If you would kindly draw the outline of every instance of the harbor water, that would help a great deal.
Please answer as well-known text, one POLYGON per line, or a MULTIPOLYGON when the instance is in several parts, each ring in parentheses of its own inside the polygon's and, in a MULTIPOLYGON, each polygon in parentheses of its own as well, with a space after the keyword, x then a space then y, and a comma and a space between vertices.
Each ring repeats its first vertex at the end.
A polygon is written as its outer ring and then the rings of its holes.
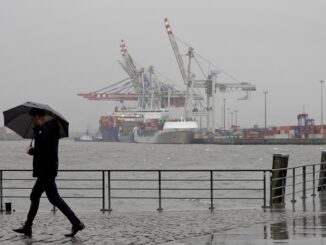
MULTIPOLYGON (((157 170, 212 169, 271 169, 273 154, 289 154, 289 167, 310 163, 319 163, 321 153, 326 147, 322 145, 281 145, 213 145, 197 144, 175 145, 96 142, 82 143, 69 140, 61 140, 59 148, 59 169, 106 169, 144 170, 151 169, 157 170)), ((23 140, 19 141, 0 141, 0 169, 32 169, 32 158, 24 152, 30 141, 23 140)), ((75 198, 95 195, 92 191, 59 190, 63 196, 74 196, 66 201, 78 210, 99 210, 101 206, 101 199, 83 199, 75 198)), ((112 208, 117 211, 152 211, 157 209, 157 200, 113 199, 112 208)), ((208 209, 210 200, 194 200, 190 198, 182 200, 164 200, 163 209, 176 210, 208 209)), ((244 208, 261 207, 261 202, 222 200, 217 200, 215 208, 244 208)), ((9 201, 13 203, 13 208, 19 211, 26 211, 30 202, 27 198, 8 198, 3 201, 9 201)), ((134 191, 116 192, 112 196, 133 196, 138 195, 143 196, 150 195, 145 191, 138 193, 134 191)), ((22 180, 19 184, 28 187, 24 190, 20 190, 19 195, 29 195, 33 182, 29 180, 22 180)), ((76 173, 70 173, 71 177, 65 173, 59 173, 58 179, 63 178, 69 179, 70 177, 93 178, 90 173, 83 175, 76 173)), ((24 178, 31 177, 31 172, 23 173, 10 173, 10 178, 24 178)), ((255 178, 254 173, 249 172, 243 173, 238 172, 227 176, 235 178, 240 174, 246 174, 246 178, 255 178)), ((190 173, 192 178, 206 178, 205 173, 201 172, 190 173)), ((41 209, 49 210, 51 206, 45 198, 41 203, 41 209)), ((183 178, 185 173, 174 173, 171 177, 175 178, 179 177, 183 178)), ((198 187, 198 183, 185 183, 186 187, 198 187)), ((116 178, 123 178, 130 173, 120 173, 116 178)), ((144 182, 141 187, 151 187, 150 182, 144 182)), ((68 187, 66 183, 58 181, 58 187, 64 186, 68 187)), ((144 178, 138 173, 132 173, 134 177, 144 178)), ((73 183, 71 187, 78 187, 81 183, 73 183)), ((120 183, 120 187, 127 187, 128 183, 120 183)), ((85 182, 86 187, 92 187, 92 183, 85 182)), ((154 178, 148 174, 147 178, 154 178)), ((9 180, 5 186, 10 185, 9 180)), ((101 194, 100 189, 96 195, 101 194)), ((8 189, 5 193, 10 194, 8 189)), ((183 193, 179 192, 177 196, 183 193)))

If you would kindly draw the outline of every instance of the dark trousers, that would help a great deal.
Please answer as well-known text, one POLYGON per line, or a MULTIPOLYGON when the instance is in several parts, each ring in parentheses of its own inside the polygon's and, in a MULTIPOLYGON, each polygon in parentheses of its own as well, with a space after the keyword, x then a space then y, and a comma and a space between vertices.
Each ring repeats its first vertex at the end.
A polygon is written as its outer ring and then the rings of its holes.
POLYGON ((61 211, 69 220, 73 226, 77 225, 81 222, 70 208, 60 196, 58 192, 57 187, 55 182, 55 178, 38 178, 33 188, 30 196, 31 204, 26 220, 25 225, 30 227, 33 225, 33 221, 37 213, 39 206, 41 195, 45 191, 49 201, 61 211))

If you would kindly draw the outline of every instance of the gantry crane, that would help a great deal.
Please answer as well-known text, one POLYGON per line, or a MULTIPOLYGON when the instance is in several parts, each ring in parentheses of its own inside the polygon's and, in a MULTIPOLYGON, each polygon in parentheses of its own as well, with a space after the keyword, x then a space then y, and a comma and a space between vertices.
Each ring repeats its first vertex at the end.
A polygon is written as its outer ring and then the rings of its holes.
MULTIPOLYGON (((125 101, 137 101, 138 103, 137 108, 143 110, 155 110, 166 109, 171 106, 178 107, 183 107, 185 103, 186 92, 181 90, 176 89, 174 85, 162 82, 158 77, 153 66, 149 66, 147 70, 137 67, 132 57, 128 51, 125 42, 121 39, 120 49, 122 57, 122 60, 117 61, 128 75, 128 78, 124 79, 113 84, 90 93, 80 93, 78 95, 90 100, 102 100, 125 101)), ((195 100, 201 100, 204 98, 199 95, 195 95, 195 100)))
POLYGON ((184 112, 184 117, 193 119, 199 117, 200 121, 202 116, 206 117, 208 130, 215 131, 215 114, 216 108, 215 104, 216 100, 216 94, 217 90, 224 93, 224 92, 243 91, 245 92, 245 96, 240 100, 248 99, 251 91, 256 91, 256 86, 246 82, 228 83, 222 83, 217 80, 218 76, 221 71, 213 71, 207 76, 203 79, 199 80, 194 78, 196 77, 192 72, 192 67, 193 59, 198 64, 200 69, 202 70, 199 64, 194 51, 194 48, 189 46, 187 51, 188 61, 187 70, 186 70, 181 54, 180 54, 178 45, 170 24, 167 18, 164 19, 165 27, 174 53, 177 61, 182 78, 186 86, 186 94, 184 112), (206 95, 206 104, 202 104, 200 109, 194 108, 194 101, 193 99, 195 94, 203 90, 206 95))
POLYGON ((147 109, 161 109, 161 97, 160 99, 161 89, 160 82, 156 79, 153 66, 150 66, 147 73, 144 68, 137 68, 133 60, 126 47, 125 42, 121 40, 120 48, 122 57, 122 61, 118 61, 119 63, 129 76, 132 81, 136 93, 140 95, 138 98, 138 108, 147 109))

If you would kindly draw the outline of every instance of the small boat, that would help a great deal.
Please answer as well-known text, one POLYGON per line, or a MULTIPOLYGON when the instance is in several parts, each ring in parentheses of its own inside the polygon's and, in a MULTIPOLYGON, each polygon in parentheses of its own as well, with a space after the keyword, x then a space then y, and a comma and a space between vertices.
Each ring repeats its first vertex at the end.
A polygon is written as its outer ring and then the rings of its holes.
POLYGON ((89 135, 88 131, 86 131, 86 134, 81 136, 82 137, 76 137, 73 139, 77 142, 98 142, 102 141, 102 136, 101 138, 98 134, 96 137, 89 135))

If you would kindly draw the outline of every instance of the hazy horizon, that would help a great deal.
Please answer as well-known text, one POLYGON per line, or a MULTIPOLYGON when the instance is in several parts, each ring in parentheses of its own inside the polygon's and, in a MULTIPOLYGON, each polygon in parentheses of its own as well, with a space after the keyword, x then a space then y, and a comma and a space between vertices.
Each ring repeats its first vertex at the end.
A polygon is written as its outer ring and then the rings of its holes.
MULTIPOLYGON (((221 110, 223 98, 227 98, 227 108, 238 109, 238 124, 244 128, 256 124, 264 126, 264 98, 263 91, 268 91, 267 100, 267 125, 297 125, 296 115, 304 111, 320 125, 320 80, 326 80, 325 62, 326 58, 326 17, 324 13, 326 2, 321 0, 304 1, 258 0, 201 1, 187 0, 171 1, 173 0, 103 1, 70 0, 45 1, 39 0, 32 1, 2 0, 0 4, 0 84, 1 112, 26 101, 47 103, 60 112, 70 121, 71 131, 85 131, 87 127, 92 131, 97 131, 99 117, 111 113, 118 102, 102 101, 90 101, 76 95, 80 93, 94 91, 128 77, 116 61, 120 58, 120 40, 124 39, 129 51, 138 64, 145 68, 151 65, 182 87, 183 83, 163 22, 164 18, 168 17, 175 34, 193 47, 200 54, 242 82, 249 82, 257 85, 257 91, 251 94, 251 99, 247 101, 237 101, 244 93, 219 94, 216 127, 222 126, 221 110)), ((186 48, 179 43, 181 53, 186 54, 186 48)), ((4 119, 0 116, 0 126, 4 119)))

